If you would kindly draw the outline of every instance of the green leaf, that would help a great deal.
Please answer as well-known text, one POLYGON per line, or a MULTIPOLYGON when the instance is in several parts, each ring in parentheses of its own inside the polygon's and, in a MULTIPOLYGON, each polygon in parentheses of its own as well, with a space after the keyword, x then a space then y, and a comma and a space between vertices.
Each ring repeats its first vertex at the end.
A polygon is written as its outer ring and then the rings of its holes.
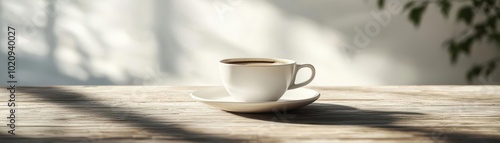
POLYGON ((451 3, 447 0, 442 0, 438 2, 438 7, 439 5, 441 9, 440 9, 442 14, 444 15, 442 16, 448 17, 450 9, 451 9, 451 3))
POLYGON ((495 70, 496 66, 496 61, 494 60, 490 61, 486 66, 486 70, 484 74, 486 76, 492 75, 490 74, 495 70))
POLYGON ((495 27, 497 27, 496 22, 497 24, 497 20, 493 15, 491 18, 490 16, 487 20, 487 23, 490 28, 494 30, 492 31, 496 31, 497 28, 495 27))
POLYGON ((470 25, 474 16, 473 10, 472 7, 468 6, 465 6, 461 8, 458 13, 457 21, 461 21, 461 20, 465 22, 466 24, 470 25))
POLYGON ((473 0, 473 6, 476 7, 480 7, 483 2, 483 0, 473 0))
POLYGON ((459 51, 459 53, 462 52, 467 55, 470 55, 470 49, 472 44, 475 37, 469 37, 469 38, 457 45, 457 47, 459 51))
POLYGON ((490 8, 487 8, 487 7, 483 9, 483 11, 487 16, 489 14, 490 10, 490 8))
POLYGON ((447 41, 445 44, 447 44, 448 48, 448 52, 450 55, 451 60, 450 58, 452 64, 456 64, 461 53, 463 53, 466 55, 470 55, 471 47, 472 44, 474 40, 474 37, 470 37, 465 40, 457 43, 452 40, 447 41))
POLYGON ((495 9, 495 12, 497 12, 493 14, 496 14, 496 18, 499 19, 500 19, 500 7, 495 7, 491 9, 495 9))
POLYGON ((486 30, 486 25, 482 24, 478 24, 474 26, 475 31, 474 38, 477 38, 475 39, 480 40, 482 37, 483 36, 485 35, 487 31, 486 30))
POLYGON ((488 5, 495 5, 495 1, 497 0, 485 0, 488 5))
POLYGON ((379 9, 383 9, 384 8, 385 0, 378 0, 378 5, 379 9))
POLYGON ((468 70, 466 77, 468 82, 471 83, 473 79, 478 77, 481 73, 482 69, 483 70, 481 66, 479 65, 474 65, 473 67, 468 70))
POLYGON ((450 58, 452 64, 455 64, 458 58, 459 53, 459 49, 456 45, 454 41, 450 40, 448 46, 448 51, 450 55, 451 60, 450 58))
POLYGON ((488 40, 491 42, 495 42, 496 43, 498 48, 500 48, 500 34, 498 33, 495 33, 488 35, 488 40))
POLYGON ((412 9, 409 14, 409 18, 412 23, 416 26, 418 27, 421 21, 422 16, 424 11, 425 11, 426 5, 423 5, 412 9))
POLYGON ((403 10, 405 11, 412 7, 414 5, 414 1, 410 1, 408 2, 404 5, 403 10))

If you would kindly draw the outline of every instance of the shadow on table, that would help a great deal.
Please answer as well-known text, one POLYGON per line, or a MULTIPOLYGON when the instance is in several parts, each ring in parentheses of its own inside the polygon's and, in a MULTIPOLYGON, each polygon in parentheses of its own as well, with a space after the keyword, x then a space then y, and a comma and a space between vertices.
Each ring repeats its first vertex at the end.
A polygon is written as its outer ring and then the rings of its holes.
MULTIPOLYGON (((69 143, 103 143, 101 142, 110 143, 114 143, 131 142, 131 138, 117 138, 119 137, 100 139, 94 139, 86 137, 31 137, 19 135, 15 135, 15 136, 8 134, 0 133, 0 136, 1 142, 23 143, 62 143, 60 142, 69 143)), ((150 138, 133 138, 133 141, 142 142, 152 142, 150 138)))
POLYGON ((299 109, 290 111, 276 110, 272 113, 255 114, 241 113, 230 113, 232 114, 248 118, 266 121, 283 123, 300 124, 329 125, 350 125, 371 127, 395 131, 417 133, 414 135, 419 135, 427 137, 434 141, 445 142, 491 142, 500 143, 500 136, 496 136, 476 134, 463 133, 446 131, 442 132, 431 127, 419 127, 395 125, 394 122, 404 120, 404 117, 408 118, 408 116, 417 117, 424 115, 425 114, 414 112, 397 112, 385 111, 365 110, 347 106, 322 103, 314 103, 301 109, 299 109))
MULTIPOLYGON (((25 88, 18 90, 22 93, 27 93, 40 98, 40 102, 51 102, 64 107, 66 109, 71 110, 77 113, 86 113, 91 115, 109 119, 121 123, 130 125, 141 129, 141 132, 149 132, 159 138, 147 137, 140 138, 133 137, 123 138, 105 138, 103 133, 97 132, 89 135, 81 135, 84 137, 58 137, 36 138, 28 137, 20 135, 12 136, 4 133, 0 133, 0 137, 2 141, 29 142, 96 142, 100 141, 111 142, 130 142, 131 138, 135 141, 153 141, 151 140, 161 141, 162 139, 195 142, 236 142, 245 140, 234 137, 225 137, 197 132, 184 129, 181 125, 163 120, 159 120, 127 109, 102 103, 98 100, 88 97, 84 94, 66 90, 55 87, 42 87, 38 88, 25 88), (121 116, 119 115, 127 115, 123 118, 116 118, 121 116)), ((59 130, 58 127, 51 127, 59 133, 44 133, 51 136, 63 136, 64 130, 59 130)))

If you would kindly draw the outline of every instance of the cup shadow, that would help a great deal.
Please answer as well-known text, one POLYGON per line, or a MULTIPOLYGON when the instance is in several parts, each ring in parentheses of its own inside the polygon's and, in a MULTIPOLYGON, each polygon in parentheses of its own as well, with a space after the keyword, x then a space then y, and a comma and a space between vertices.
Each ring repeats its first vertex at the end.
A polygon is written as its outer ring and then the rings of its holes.
MULTIPOLYGON (((407 120, 408 118, 425 116, 426 114, 415 112, 401 112, 387 111, 365 110, 353 107, 341 105, 322 103, 314 103, 303 108, 289 111, 285 108, 277 110, 277 108, 270 113, 237 113, 229 112, 232 114, 251 119, 280 123, 295 124, 325 125, 330 126, 338 126, 347 125, 362 126, 382 129, 387 130, 411 133, 418 136, 428 137, 430 139, 436 142, 449 142, 453 143, 460 142, 500 142, 500 136, 496 136, 480 134, 476 134, 456 132, 452 130, 443 132, 431 127, 405 126, 401 125, 396 125, 395 122, 407 120)), ((443 125, 438 127, 443 128, 443 125)))

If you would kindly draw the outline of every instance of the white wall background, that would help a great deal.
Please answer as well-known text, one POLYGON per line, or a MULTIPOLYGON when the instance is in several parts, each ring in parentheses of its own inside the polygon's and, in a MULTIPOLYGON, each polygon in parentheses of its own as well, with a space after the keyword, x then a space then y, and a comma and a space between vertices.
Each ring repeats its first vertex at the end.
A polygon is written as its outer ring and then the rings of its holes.
MULTIPOLYGON (((454 22, 455 15, 451 15, 449 19, 442 17, 437 8, 432 6, 428 8, 423 17, 420 27, 413 26, 407 19, 407 14, 400 11, 379 11, 376 6, 376 1, 364 0, 191 0, 62 0, 56 1, 2 0, 0 4, 1 32, 6 33, 6 26, 14 26, 17 30, 17 74, 19 85, 81 85, 100 84, 221 85, 218 75, 217 64, 220 59, 232 57, 272 57, 293 59, 301 63, 311 63, 317 67, 317 76, 311 85, 388 85, 411 84, 466 84, 465 77, 466 71, 472 63, 479 63, 498 53, 487 43, 473 45, 480 48, 473 48, 472 57, 462 57, 456 65, 451 65, 446 49, 442 47, 443 41, 459 32, 464 25, 454 22), (352 49, 348 45, 356 46, 357 27, 367 34, 372 34, 369 42, 352 49), (390 13, 391 19, 382 26, 371 13, 390 13), (351 56, 346 53, 346 49, 356 52, 351 56)), ((0 72, 6 73, 6 48, 0 48, 0 72)), ((397 7, 402 7, 405 1, 390 1, 397 7)), ((1 34, 1 45, 6 45, 6 34, 1 34)), ((1 85, 6 85, 7 76, 0 76, 1 85)), ((458 9, 455 4, 451 14, 458 9)), ((305 78, 307 70, 300 75, 305 78)))

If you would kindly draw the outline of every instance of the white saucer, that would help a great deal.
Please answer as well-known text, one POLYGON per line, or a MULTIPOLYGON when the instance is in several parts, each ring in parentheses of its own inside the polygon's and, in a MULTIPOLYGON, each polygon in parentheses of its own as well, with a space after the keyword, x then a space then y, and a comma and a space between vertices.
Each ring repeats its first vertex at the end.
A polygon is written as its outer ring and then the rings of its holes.
POLYGON ((224 87, 216 87, 212 88, 204 89, 191 93, 191 97, 195 100, 220 109, 231 112, 251 113, 254 112, 272 112, 278 110, 290 110, 299 108, 307 105, 315 101, 319 98, 320 94, 319 92, 309 89, 300 88, 292 90, 288 90, 278 101, 262 102, 249 102, 235 101, 229 94, 224 87))

